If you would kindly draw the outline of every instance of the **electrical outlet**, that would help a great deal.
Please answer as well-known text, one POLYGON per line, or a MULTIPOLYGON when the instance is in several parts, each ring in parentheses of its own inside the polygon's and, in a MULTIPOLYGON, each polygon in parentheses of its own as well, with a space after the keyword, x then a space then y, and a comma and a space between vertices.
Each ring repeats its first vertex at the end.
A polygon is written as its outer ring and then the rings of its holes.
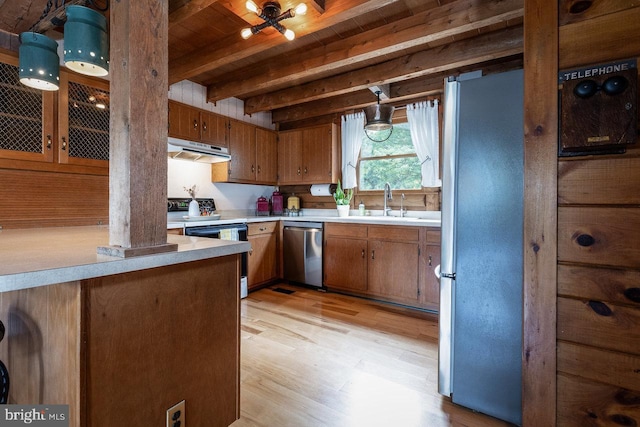
POLYGON ((166 417, 166 427, 185 427, 185 400, 183 400, 167 410, 166 417))

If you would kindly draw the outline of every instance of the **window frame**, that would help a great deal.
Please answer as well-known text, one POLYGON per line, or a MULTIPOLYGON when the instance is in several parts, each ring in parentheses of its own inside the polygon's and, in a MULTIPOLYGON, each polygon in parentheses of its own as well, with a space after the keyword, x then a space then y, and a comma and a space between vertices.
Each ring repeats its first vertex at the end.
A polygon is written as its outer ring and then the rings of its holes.
MULTIPOLYGON (((415 145, 413 148, 413 154, 407 154, 393 155, 370 157, 365 158, 368 159, 377 159, 381 160, 386 159, 402 158, 413 157, 417 158, 417 154, 415 151, 415 145)), ((406 194, 420 194, 424 193, 424 188, 422 185, 417 189, 398 189, 392 188, 392 191, 400 191, 406 194)), ((358 185, 358 194, 367 195, 376 195, 384 193, 384 189, 368 190, 362 190, 358 185)), ((356 172, 356 178, 359 185, 360 183, 360 169, 362 157, 361 155, 362 151, 362 147, 358 156, 356 172)), ((408 123, 408 119, 404 118, 396 121, 395 120, 395 124, 399 124, 408 123)))

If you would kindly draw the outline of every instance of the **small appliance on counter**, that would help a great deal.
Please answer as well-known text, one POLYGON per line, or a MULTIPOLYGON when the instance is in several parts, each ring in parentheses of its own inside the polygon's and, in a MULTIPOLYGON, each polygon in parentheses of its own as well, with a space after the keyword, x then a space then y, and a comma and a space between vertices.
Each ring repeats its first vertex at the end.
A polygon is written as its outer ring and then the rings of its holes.
POLYGON ((284 210, 283 202, 283 198, 282 194, 278 191, 277 190, 273 192, 271 199, 271 209, 273 214, 276 215, 282 215, 284 210))
POLYGON ((270 215, 270 211, 269 202, 264 196, 260 196, 262 197, 259 197, 256 203, 256 215, 259 216, 268 216, 270 215))
POLYGON ((300 208, 300 204, 299 197, 295 196, 295 194, 292 194, 292 196, 288 197, 287 204, 287 208, 290 210, 299 210, 300 208))
POLYGON ((299 214, 300 208, 300 204, 299 197, 295 196, 295 194, 292 194, 292 196, 288 197, 287 202, 287 208, 285 214, 285 216, 298 216, 299 214))

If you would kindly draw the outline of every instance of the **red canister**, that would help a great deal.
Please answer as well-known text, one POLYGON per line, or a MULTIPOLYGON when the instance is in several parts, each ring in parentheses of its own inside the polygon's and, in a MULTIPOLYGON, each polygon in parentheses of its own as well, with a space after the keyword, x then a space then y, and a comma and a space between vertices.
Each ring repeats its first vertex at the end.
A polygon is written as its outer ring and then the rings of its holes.
POLYGON ((277 191, 274 191, 271 198, 271 203, 272 213, 275 215, 282 215, 284 210, 283 207, 283 197, 281 193, 277 191))
POLYGON ((256 206, 256 215, 263 216, 267 216, 270 214, 269 203, 269 201, 264 197, 262 196, 258 198, 256 206))

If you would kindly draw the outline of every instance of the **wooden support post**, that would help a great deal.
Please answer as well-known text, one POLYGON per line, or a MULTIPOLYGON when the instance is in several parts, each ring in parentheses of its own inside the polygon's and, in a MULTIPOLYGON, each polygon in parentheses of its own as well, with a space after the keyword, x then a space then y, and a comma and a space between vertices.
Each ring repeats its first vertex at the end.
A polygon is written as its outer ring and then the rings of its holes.
POLYGON ((111 106, 110 139, 110 193, 109 200, 110 246, 98 248, 98 252, 125 257, 177 250, 176 245, 167 245, 167 221, 166 210, 167 186, 168 18, 168 0, 119 0, 111 3, 110 16, 110 84, 111 106))
POLYGON ((552 427, 556 425, 556 318, 557 278, 557 163, 558 123, 557 80, 558 64, 558 5, 556 0, 525 0, 524 27, 524 75, 525 173, 524 241, 523 374, 523 426, 552 427))

